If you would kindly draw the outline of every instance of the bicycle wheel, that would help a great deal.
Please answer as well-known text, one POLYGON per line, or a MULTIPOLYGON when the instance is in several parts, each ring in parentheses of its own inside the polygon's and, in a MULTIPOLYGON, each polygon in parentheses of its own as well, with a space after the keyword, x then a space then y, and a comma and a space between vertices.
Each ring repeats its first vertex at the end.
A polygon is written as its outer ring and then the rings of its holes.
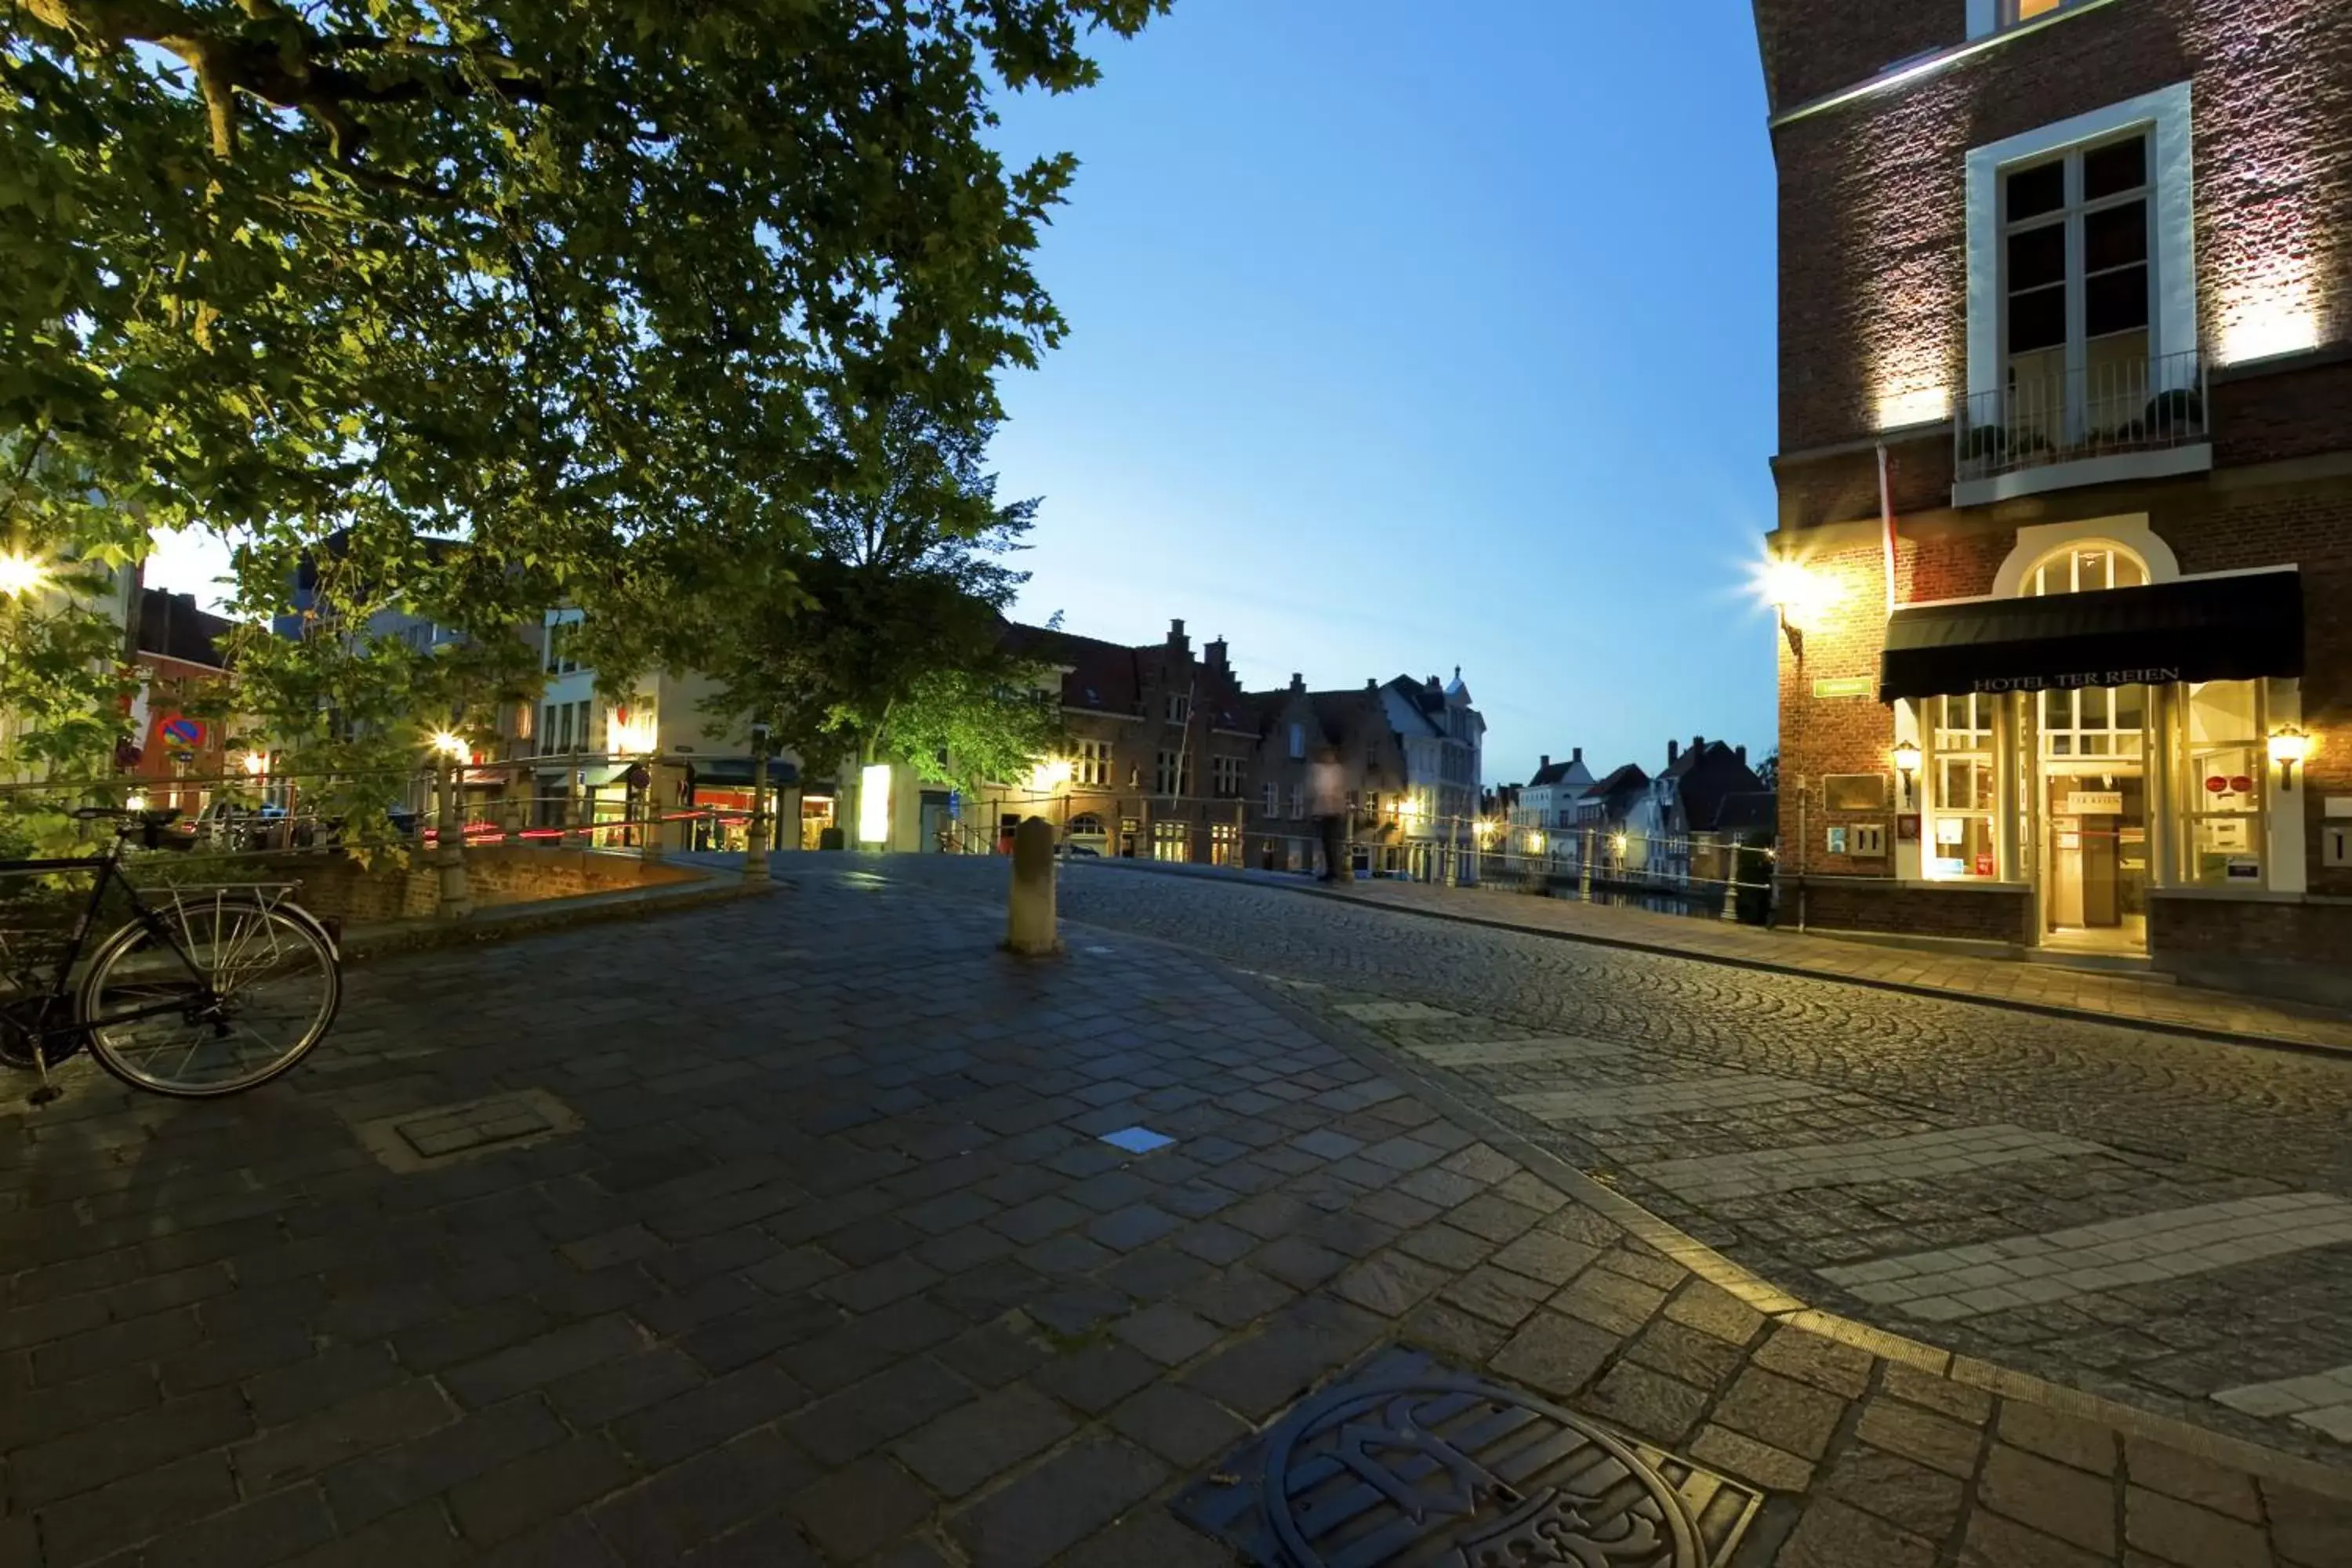
POLYGON ((164 929, 157 933, 134 921, 107 940, 93 962, 79 993, 79 1014, 93 1055, 108 1071, 134 1087, 170 1096, 205 1099, 249 1089, 289 1069, 326 1034, 340 1006, 340 973, 331 943, 314 920, 290 904, 224 895, 159 911, 164 929))

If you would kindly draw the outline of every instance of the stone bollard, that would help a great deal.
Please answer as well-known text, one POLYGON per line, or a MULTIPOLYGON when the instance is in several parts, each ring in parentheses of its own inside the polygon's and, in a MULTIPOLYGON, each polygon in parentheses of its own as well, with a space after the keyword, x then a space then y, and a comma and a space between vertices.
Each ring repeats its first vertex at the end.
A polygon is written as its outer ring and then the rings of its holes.
POLYGON ((1021 824, 1014 833, 1006 948, 1016 954, 1046 955, 1058 952, 1055 908, 1055 830, 1045 817, 1032 816, 1021 824))

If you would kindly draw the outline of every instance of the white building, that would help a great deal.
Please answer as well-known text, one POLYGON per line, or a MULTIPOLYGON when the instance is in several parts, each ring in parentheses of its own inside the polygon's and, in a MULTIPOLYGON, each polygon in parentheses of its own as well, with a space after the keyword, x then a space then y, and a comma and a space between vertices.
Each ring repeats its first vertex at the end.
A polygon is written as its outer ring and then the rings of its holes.
POLYGON ((1582 749, 1578 746, 1565 762, 1555 763, 1549 754, 1542 755, 1538 770, 1521 788, 1509 814, 1510 850, 1516 852, 1533 844, 1538 836, 1547 837, 1574 826, 1576 803, 1595 781, 1583 761, 1582 749))

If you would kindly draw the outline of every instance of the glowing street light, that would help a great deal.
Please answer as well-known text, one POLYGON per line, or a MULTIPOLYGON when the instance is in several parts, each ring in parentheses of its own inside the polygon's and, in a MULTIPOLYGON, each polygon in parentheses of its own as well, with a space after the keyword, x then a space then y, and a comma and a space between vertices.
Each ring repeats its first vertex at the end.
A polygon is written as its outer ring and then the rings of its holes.
POLYGON ((243 767, 249 776, 257 777, 266 772, 268 764, 268 759, 266 753, 258 750, 248 750, 242 757, 243 767))
POLYGON ((464 738, 446 729, 436 731, 431 741, 432 749, 437 753, 454 759, 463 759, 470 755, 470 747, 464 738))

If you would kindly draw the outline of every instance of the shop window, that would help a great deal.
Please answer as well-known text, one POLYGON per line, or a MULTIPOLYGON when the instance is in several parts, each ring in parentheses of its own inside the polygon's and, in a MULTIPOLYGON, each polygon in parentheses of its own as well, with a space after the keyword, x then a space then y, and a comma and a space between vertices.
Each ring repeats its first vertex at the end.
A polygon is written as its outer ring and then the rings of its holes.
POLYGON ((1241 866, 1241 837, 1238 826, 1232 824, 1214 824, 1210 828, 1212 864, 1237 868, 1241 866))
POLYGON ((1152 853, 1156 861, 1182 862, 1190 859, 1190 826, 1187 822, 1161 820, 1152 824, 1152 853))
POLYGON ((2184 804, 2182 879, 2193 885, 2260 886, 2263 880, 2263 848, 2265 840, 2263 803, 2266 764, 2257 683, 2250 681, 2195 683, 2185 688, 2182 724, 2184 775, 2179 797, 2184 804))

